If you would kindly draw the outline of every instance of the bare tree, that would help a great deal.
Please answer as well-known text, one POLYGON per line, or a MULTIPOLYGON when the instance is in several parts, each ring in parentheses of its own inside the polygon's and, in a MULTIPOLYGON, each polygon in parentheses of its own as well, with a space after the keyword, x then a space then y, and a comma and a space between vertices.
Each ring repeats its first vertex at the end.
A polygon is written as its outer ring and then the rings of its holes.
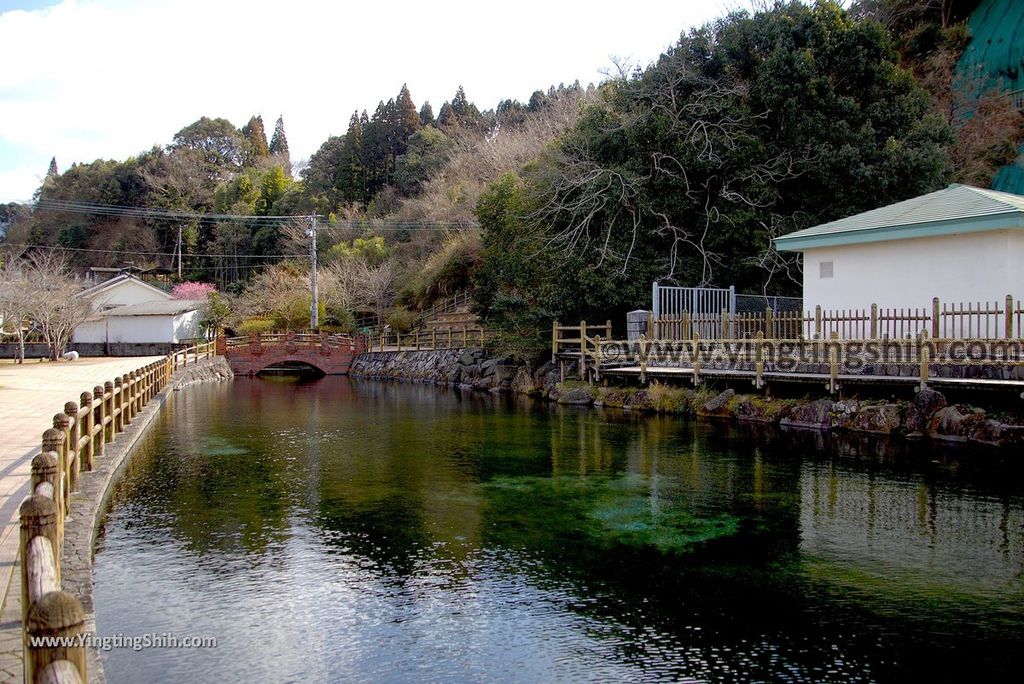
POLYGON ((41 251, 29 257, 25 273, 29 302, 29 315, 42 334, 49 350, 50 360, 56 360, 65 351, 73 336, 74 330, 92 314, 92 306, 88 299, 80 296, 81 288, 71 275, 66 255, 58 251, 41 251))
POLYGON ((25 335, 24 324, 31 314, 33 306, 32 289, 27 279, 26 264, 21 254, 12 252, 2 257, 2 267, 0 267, 0 326, 16 335, 18 344, 17 363, 23 363, 25 355, 25 335))
POLYGON ((394 304, 397 272, 394 262, 386 261, 377 266, 372 266, 359 261, 352 263, 355 271, 354 276, 359 284, 357 289, 359 305, 373 312, 377 319, 378 327, 383 327, 384 320, 388 311, 394 304))

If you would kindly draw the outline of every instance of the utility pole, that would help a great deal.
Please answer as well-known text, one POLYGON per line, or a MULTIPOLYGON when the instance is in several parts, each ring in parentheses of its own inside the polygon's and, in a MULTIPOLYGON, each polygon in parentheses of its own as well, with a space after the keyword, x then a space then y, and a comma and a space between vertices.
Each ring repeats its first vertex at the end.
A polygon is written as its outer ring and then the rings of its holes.
POLYGON ((177 256, 177 273, 178 279, 180 282, 182 275, 182 227, 179 222, 177 233, 177 242, 176 246, 177 256))
POLYGON ((319 326, 318 317, 318 297, 317 274, 317 241, 316 214, 310 216, 311 224, 310 232, 311 238, 311 311, 310 326, 313 331, 317 330, 319 326))

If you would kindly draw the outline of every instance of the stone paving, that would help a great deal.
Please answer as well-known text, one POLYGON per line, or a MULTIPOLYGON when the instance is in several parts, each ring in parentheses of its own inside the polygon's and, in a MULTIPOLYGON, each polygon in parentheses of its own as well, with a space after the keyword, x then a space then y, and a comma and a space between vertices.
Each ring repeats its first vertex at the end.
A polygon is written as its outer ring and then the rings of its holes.
POLYGON ((62 410, 66 401, 77 400, 83 391, 90 391, 96 386, 163 357, 97 358, 82 358, 73 362, 40 362, 31 360, 20 366, 6 360, 0 361, 0 483, 0 596, 3 600, 0 615, 0 682, 22 681, 22 648, 20 626, 20 588, 16 571, 19 530, 18 509, 28 492, 31 459, 39 450, 42 432, 52 425, 52 416, 62 410))

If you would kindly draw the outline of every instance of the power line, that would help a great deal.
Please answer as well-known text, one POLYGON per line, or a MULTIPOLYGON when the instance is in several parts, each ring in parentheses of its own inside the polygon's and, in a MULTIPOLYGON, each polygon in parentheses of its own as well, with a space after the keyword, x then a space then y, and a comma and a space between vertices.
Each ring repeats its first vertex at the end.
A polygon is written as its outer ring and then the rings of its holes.
MULTIPOLYGON (((181 211, 151 207, 129 207, 121 205, 109 205, 90 202, 75 202, 68 200, 39 200, 34 207, 39 210, 93 215, 168 220, 198 220, 233 221, 253 224, 272 225, 279 225, 290 222, 306 222, 310 215, 287 215, 253 216, 238 214, 205 213, 181 211)), ((428 221, 360 220, 336 221, 322 224, 317 229, 325 230, 335 228, 343 228, 369 230, 457 230, 480 227, 476 221, 428 221)), ((316 218, 327 218, 318 214, 316 218)))
MULTIPOLYGON (((19 244, 0 242, 0 247, 11 247, 30 250, 37 249, 64 251, 99 253, 130 255, 175 257, 177 252, 165 252, 143 251, 131 249, 118 250, 68 247, 57 245, 19 244)), ((275 259, 308 258, 308 254, 287 254, 259 255, 240 253, 197 253, 184 255, 190 258, 228 258, 251 259, 275 259)))
POLYGON ((41 199, 35 203, 35 208, 40 210, 97 215, 167 220, 200 220, 233 221, 279 225, 286 222, 303 219, 306 217, 277 215, 271 216, 250 216, 233 214, 189 212, 148 207, 133 207, 61 200, 41 199))
MULTIPOLYGON (((308 221, 310 215, 277 215, 261 216, 215 213, 190 212, 149 207, 135 207, 53 199, 39 199, 34 208, 41 210, 115 217, 125 217, 164 220, 205 220, 242 222, 250 224, 271 225, 308 221)), ((479 223, 472 221, 440 222, 436 221, 360 220, 335 221, 318 226, 318 230, 340 229, 375 230, 461 230, 479 227, 479 223)))

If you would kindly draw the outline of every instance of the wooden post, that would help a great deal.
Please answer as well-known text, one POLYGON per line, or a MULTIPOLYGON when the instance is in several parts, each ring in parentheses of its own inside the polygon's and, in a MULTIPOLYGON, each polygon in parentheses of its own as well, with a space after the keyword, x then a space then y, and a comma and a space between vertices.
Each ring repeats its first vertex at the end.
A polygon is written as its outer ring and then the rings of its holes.
POLYGON ((820 304, 816 305, 815 312, 815 337, 820 339, 822 334, 822 309, 820 304))
POLYGON ((646 335, 648 339, 658 339, 658 332, 655 328, 658 322, 654 317, 653 311, 647 311, 647 326, 646 335))
POLYGON ((59 517, 58 526, 62 535, 64 514, 67 511, 65 493, 67 489, 66 466, 64 447, 64 432, 56 428, 45 430, 42 436, 42 453, 51 452, 56 454, 58 471, 58 485, 55 489, 54 499, 58 504, 58 513, 59 517))
MULTIPOLYGON (((31 647, 27 649, 25 667, 27 675, 33 673, 41 673, 61 661, 68 661, 74 668, 83 682, 87 682, 86 663, 86 653, 83 641, 76 639, 86 631, 84 611, 78 599, 66 592, 58 590, 46 593, 30 606, 24 626, 29 639, 51 637, 65 638, 70 645, 59 647, 31 647)), ((36 681, 27 676, 26 681, 36 681)))
POLYGON ((726 308, 721 308, 721 316, 722 338, 724 340, 731 339, 731 334, 729 322, 729 314, 726 308))
POLYGON ((479 328, 480 343, 480 347, 483 348, 485 347, 485 331, 483 327, 479 328))
POLYGON ((919 334, 917 339, 918 345, 919 367, 919 390, 923 390, 927 388, 929 374, 930 352, 924 336, 919 334))
POLYGON ((69 469, 71 490, 75 492, 78 488, 79 473, 81 469, 80 450, 81 435, 79 415, 79 405, 75 402, 65 402, 64 413, 68 419, 68 440, 67 444, 69 452, 69 469))
POLYGON ((71 491, 71 461, 72 455, 70 441, 70 420, 64 413, 59 413, 54 416, 53 423, 53 429, 60 431, 63 437, 61 444, 61 451, 62 457, 61 462, 62 470, 62 474, 64 510, 65 515, 69 512, 70 504, 69 500, 71 491))
POLYGON ((552 359, 556 358, 558 353, 559 343, 559 324, 558 320, 554 320, 552 324, 552 359))
POLYGON ((437 349, 436 336, 436 330, 432 328, 431 333, 431 347, 432 351, 437 349))
POLYGON ((52 451, 43 451, 36 455, 31 462, 30 494, 34 493, 37 485, 43 482, 50 483, 53 488, 54 496, 58 490, 59 480, 59 458, 57 453, 52 451))
POLYGON ((648 341, 645 334, 641 334, 639 338, 640 364, 640 380, 641 384, 646 383, 647 361, 647 349, 648 341))
POLYGON ((763 350, 764 334, 762 331, 758 331, 756 336, 755 343, 755 387, 759 389, 763 386, 763 373, 764 369, 763 350))
POLYGON ((775 338, 774 331, 774 315, 773 311, 770 307, 766 307, 765 314, 764 337, 771 339, 775 338))
POLYGON ((610 319, 606 320, 605 329, 606 334, 604 339, 608 340, 612 339, 612 323, 610 319))
MULTIPOLYGON (((32 494, 23 501, 19 510, 20 522, 19 555, 21 559, 21 584, 22 624, 25 625, 30 606, 29 564, 27 560, 29 543, 36 537, 43 537, 52 543, 55 558, 60 558, 60 537, 58 525, 58 510, 55 501, 45 496, 32 494)), ((60 568, 57 562, 56 573, 56 581, 60 582, 60 568)))
POLYGON ((831 341, 829 345, 830 373, 829 390, 830 394, 836 392, 838 388, 839 358, 838 331, 832 331, 831 336, 831 341))
POLYGON ((587 345, 586 324, 585 320, 581 320, 579 325, 580 333, 580 350, 579 373, 579 380, 585 380, 585 374, 587 351, 587 345))
POLYGON ((1008 294, 1005 299, 1005 310, 1004 314, 1005 318, 1005 324, 1004 328, 1005 332, 1005 338, 1012 339, 1014 335, 1013 313, 1014 305, 1014 300, 1013 296, 1008 294))
POLYGON ((80 410, 84 412, 81 423, 82 427, 83 435, 88 438, 82 450, 82 468, 88 471, 93 469, 93 464, 95 449, 95 436, 94 432, 95 422, 93 395, 89 392, 82 392, 80 399, 80 410))
POLYGON ((102 456, 105 452, 106 410, 106 399, 104 387, 101 385, 96 385, 93 390, 94 405, 93 414, 93 421, 94 441, 93 456, 99 455, 102 456))
POLYGON ((462 328, 462 347, 467 349, 468 345, 468 330, 464 325, 462 328))
POLYGON ((420 333, 418 329, 417 329, 414 334, 415 346, 416 351, 420 351, 420 333))
POLYGON ((692 337, 693 351, 692 369, 693 371, 692 380, 695 387, 700 383, 700 371, 701 367, 700 352, 700 336, 695 332, 692 337))
POLYGON ((111 414, 113 417, 111 434, 107 441, 112 441, 117 434, 123 430, 124 421, 122 400, 123 398, 123 379, 119 377, 113 381, 114 386, 112 390, 111 400, 113 405, 113 409, 111 414))
POLYGON ((872 340, 878 339, 878 306, 876 302, 871 304, 870 312, 869 335, 872 340))
POLYGON ((682 329, 680 332, 680 339, 692 339, 692 335, 693 335, 691 319, 688 311, 684 311, 681 316, 682 329))
POLYGON ((49 497, 53 503, 55 534, 54 538, 59 545, 63 538, 63 500, 60 496, 62 492, 61 477, 58 454, 53 451, 42 451, 33 458, 31 465, 30 496, 38 493, 44 489, 49 489, 49 497))
POLYGON ((129 376, 125 374, 121 376, 120 393, 118 400, 120 408, 120 416, 121 418, 118 432, 123 431, 130 423, 131 418, 129 411, 129 376))
POLYGON ((601 335, 595 335, 595 351, 594 355, 595 375, 595 380, 599 379, 601 363, 601 335))
POLYGON ((447 348, 451 350, 453 343, 453 339, 452 328, 449 326, 447 329, 447 348))

